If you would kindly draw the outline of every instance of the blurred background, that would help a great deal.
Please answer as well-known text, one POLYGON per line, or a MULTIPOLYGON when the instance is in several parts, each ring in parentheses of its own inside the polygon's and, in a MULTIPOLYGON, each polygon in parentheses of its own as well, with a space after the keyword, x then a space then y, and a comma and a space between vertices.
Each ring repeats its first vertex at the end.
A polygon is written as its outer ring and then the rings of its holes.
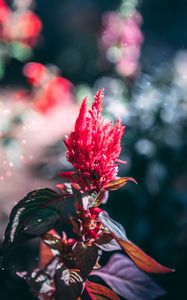
MULTIPOLYGON (((120 176, 133 176, 138 182, 137 187, 130 182, 124 189, 110 193, 110 199, 105 207, 113 218, 121 223, 126 229, 128 237, 156 259, 163 264, 176 269, 175 274, 153 277, 168 293, 158 299, 166 300, 187 300, 187 294, 187 152, 187 0, 126 0, 122 1, 114 0, 47 0, 43 1, 37 0, 0 0, 0 241, 2 239, 8 216, 14 204, 28 192, 36 188, 45 187, 55 188, 55 184, 62 181, 58 176, 59 171, 71 170, 71 165, 66 161, 63 141, 64 135, 71 131, 82 99, 87 94, 91 102, 96 90, 104 86, 105 90, 104 115, 114 121, 119 116, 127 127, 122 143, 123 149, 120 157, 129 163, 120 167, 120 176)), ((32 268, 37 264, 38 254, 37 243, 32 242, 18 248, 9 258, 10 269, 0 272, 0 299, 35 299, 21 279, 16 277, 15 272, 32 268)))

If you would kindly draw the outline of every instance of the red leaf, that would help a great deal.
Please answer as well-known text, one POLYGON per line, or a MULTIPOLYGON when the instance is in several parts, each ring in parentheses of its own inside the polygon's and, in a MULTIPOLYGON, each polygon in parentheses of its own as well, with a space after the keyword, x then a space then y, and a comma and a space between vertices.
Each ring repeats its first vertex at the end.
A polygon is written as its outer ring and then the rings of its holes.
POLYGON ((83 280, 87 280, 86 279, 92 270, 95 265, 97 261, 98 255, 98 248, 94 245, 91 246, 83 244, 82 242, 77 242, 73 249, 73 253, 75 260, 75 264, 74 268, 79 269, 83 280))
POLYGON ((130 177, 122 177, 110 182, 106 185, 105 184, 104 188, 112 191, 115 190, 119 189, 126 185, 129 181, 131 181, 137 184, 136 180, 134 178, 130 177))
POLYGON ((120 300, 120 299, 117 294, 116 295, 113 291, 106 287, 100 284, 88 281, 86 283, 86 289, 90 292, 93 299, 94 300, 120 300))
POLYGON ((144 271, 150 273, 168 273, 176 271, 174 270, 164 266, 157 262, 142 250, 137 246, 130 241, 128 240, 117 239, 119 238, 116 239, 120 245, 130 257, 139 268, 144 271))

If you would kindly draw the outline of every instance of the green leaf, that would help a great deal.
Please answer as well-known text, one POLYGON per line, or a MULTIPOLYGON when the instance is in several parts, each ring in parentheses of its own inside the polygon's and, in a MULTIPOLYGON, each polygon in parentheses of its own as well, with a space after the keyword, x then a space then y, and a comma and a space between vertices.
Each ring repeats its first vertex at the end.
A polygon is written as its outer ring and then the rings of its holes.
POLYGON ((12 210, 10 216, 8 225, 5 232, 5 237, 2 245, 2 249, 5 250, 10 247, 27 240, 35 237, 40 236, 45 233, 52 228, 53 228, 57 221, 62 220, 66 220, 71 214, 75 214, 75 209, 73 204, 72 199, 66 199, 61 195, 57 194, 55 191, 48 189, 39 189, 31 192, 24 197, 12 210))

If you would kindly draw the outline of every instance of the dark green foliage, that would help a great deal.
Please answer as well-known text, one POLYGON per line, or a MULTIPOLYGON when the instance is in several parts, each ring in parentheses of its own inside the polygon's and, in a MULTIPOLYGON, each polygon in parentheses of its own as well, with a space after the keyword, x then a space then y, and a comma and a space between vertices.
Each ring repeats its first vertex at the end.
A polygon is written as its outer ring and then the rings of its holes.
POLYGON ((74 201, 70 198, 65 198, 54 191, 46 188, 47 189, 41 189, 35 190, 27 194, 12 210, 7 228, 5 233, 5 237, 2 246, 2 250, 6 250, 8 248, 30 239, 40 236, 55 226, 56 222, 61 219, 65 221, 70 217, 68 216, 75 214, 74 206, 71 204, 71 210, 69 209, 68 204, 70 201, 74 201))

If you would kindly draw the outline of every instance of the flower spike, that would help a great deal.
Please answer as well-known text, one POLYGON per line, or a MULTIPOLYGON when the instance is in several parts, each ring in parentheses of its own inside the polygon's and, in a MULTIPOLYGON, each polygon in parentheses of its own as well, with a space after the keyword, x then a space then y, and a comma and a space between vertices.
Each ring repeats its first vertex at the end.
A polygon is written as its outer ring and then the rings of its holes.
POLYGON ((90 190, 99 192, 109 183, 117 178, 118 166, 121 162, 118 158, 121 151, 120 141, 125 129, 118 118, 114 125, 103 117, 102 113, 102 104, 104 96, 104 89, 100 89, 96 94, 91 109, 88 110, 87 97, 83 100, 78 117, 75 124, 74 131, 70 133, 69 137, 65 138, 64 142, 67 148, 66 156, 69 162, 74 166, 76 173, 73 177, 73 181, 79 184, 82 190, 86 191, 90 190))

